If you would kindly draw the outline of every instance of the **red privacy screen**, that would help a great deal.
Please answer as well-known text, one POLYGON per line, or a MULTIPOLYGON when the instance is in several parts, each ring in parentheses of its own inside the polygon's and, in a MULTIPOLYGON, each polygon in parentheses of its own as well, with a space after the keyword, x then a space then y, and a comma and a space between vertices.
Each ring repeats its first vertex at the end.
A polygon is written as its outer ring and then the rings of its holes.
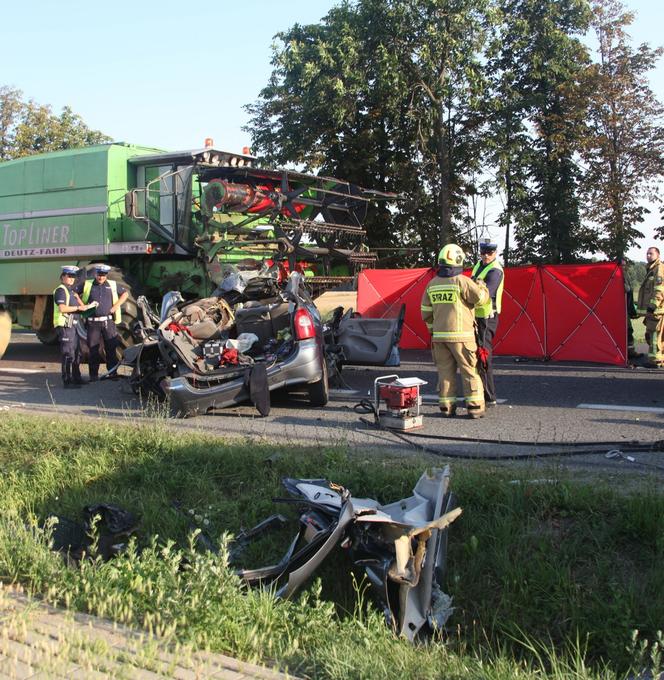
MULTIPOLYGON (((505 287, 499 325, 494 344, 495 354, 555 360, 584 361, 622 365, 626 363, 627 323, 623 269, 613 262, 583 265, 540 265, 506 268, 505 273, 505 287)), ((366 270, 360 274, 358 282, 358 312, 367 317, 397 317, 402 304, 406 304, 406 314, 400 346, 405 349, 423 349, 429 347, 429 335, 420 317, 420 302, 425 287, 435 273, 433 269, 413 269, 409 270, 366 270)))

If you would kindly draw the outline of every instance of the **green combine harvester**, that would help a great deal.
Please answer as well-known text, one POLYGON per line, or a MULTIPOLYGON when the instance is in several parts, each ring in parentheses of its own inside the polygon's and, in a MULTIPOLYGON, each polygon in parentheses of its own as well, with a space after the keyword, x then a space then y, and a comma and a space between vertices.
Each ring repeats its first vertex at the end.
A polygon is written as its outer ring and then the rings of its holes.
POLYGON ((238 270, 269 268, 281 279, 294 270, 303 271, 317 291, 347 281, 358 271, 375 263, 375 256, 362 245, 364 219, 370 201, 392 199, 393 195, 367 190, 340 180, 283 170, 258 168, 255 157, 208 148, 173 153, 121 143, 114 143, 26 157, 0 164, 0 359, 9 344, 12 324, 34 330, 44 344, 57 341, 52 324, 52 291, 58 283, 61 265, 76 264, 85 272, 102 261, 115 267, 110 277, 124 283, 133 295, 123 311, 122 335, 129 344, 131 323, 137 316, 136 297, 141 294, 156 304, 169 290, 179 290, 187 299, 209 296, 228 273, 238 270))

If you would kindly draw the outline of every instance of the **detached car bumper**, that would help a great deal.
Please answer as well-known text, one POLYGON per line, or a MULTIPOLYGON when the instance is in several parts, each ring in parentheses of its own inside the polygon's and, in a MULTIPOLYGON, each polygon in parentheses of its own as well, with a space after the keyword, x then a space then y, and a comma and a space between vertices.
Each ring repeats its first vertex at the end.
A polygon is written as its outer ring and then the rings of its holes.
MULTIPOLYGON (((162 387, 169 397, 171 410, 176 415, 183 417, 204 413, 213 408, 223 408, 249 400, 249 391, 246 376, 249 366, 242 375, 212 384, 213 380, 198 379, 194 381, 184 376, 163 379, 162 387)), ((267 369, 268 387, 270 391, 284 387, 316 382, 323 377, 322 354, 317 339, 299 340, 294 351, 288 358, 273 365, 267 369)))

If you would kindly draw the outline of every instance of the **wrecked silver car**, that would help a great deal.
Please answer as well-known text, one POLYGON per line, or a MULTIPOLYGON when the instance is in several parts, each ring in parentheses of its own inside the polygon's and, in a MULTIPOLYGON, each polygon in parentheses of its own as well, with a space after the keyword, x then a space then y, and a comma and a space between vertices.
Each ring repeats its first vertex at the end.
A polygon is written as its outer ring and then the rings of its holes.
MULTIPOLYGON (((244 569, 237 572, 249 585, 268 585, 274 587, 278 596, 289 597, 308 579, 336 546, 344 547, 355 565, 363 568, 389 623, 397 633, 412 641, 425 624, 432 629, 442 628, 453 611, 452 600, 442 589, 447 551, 447 528, 461 513, 449 489, 450 470, 447 466, 422 475, 409 497, 386 505, 379 504, 376 500, 353 498, 347 489, 325 480, 297 479, 285 478, 282 483, 301 509, 299 529, 283 557, 277 564, 256 569, 244 569)), ((293 502, 293 499, 274 499, 278 502, 293 502)))
POLYGON ((122 365, 131 369, 129 381, 134 392, 168 400, 174 416, 190 416, 250 400, 264 416, 270 411, 269 392, 282 388, 302 388, 312 406, 325 406, 329 397, 329 375, 338 373, 344 363, 371 361, 378 364, 398 361, 398 346, 403 319, 355 319, 349 314, 336 314, 331 326, 325 326, 307 290, 303 275, 292 272, 284 286, 277 285, 277 279, 267 273, 251 276, 236 272, 227 277, 211 297, 188 302, 175 292, 165 295, 159 319, 152 314, 144 300, 138 300, 144 319, 134 331, 140 342, 126 350, 122 365))

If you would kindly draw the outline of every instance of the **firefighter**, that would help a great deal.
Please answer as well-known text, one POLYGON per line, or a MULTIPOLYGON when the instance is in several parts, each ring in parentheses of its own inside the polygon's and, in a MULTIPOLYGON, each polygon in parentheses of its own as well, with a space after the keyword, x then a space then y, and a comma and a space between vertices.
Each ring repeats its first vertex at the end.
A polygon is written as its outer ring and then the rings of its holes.
POLYGON ((483 381, 484 395, 486 405, 491 407, 496 405, 496 393, 492 368, 493 348, 493 341, 498 325, 502 304, 502 299, 504 284, 504 272, 502 266, 497 259, 497 244, 487 240, 480 243, 480 261, 475 264, 471 273, 472 280, 483 281, 488 289, 490 298, 486 303, 478 305, 475 309, 475 315, 480 345, 486 350, 486 369, 480 372, 483 381))
POLYGON ((644 324, 646 328, 645 338, 648 346, 648 364, 652 367, 663 367, 664 344, 661 331, 661 323, 657 320, 659 308, 656 297, 656 289, 664 284, 664 265, 661 261, 659 248, 651 247, 647 250, 646 257, 648 266, 646 276, 640 287, 637 304, 639 316, 644 316, 644 324), (656 332, 659 326, 660 332, 656 332))
POLYGON ((84 306, 78 295, 73 289, 75 278, 79 270, 76 266, 61 266, 60 284, 53 290, 53 325, 57 332, 60 346, 62 379, 64 388, 80 388, 84 383, 80 371, 80 362, 81 356, 79 338, 77 331, 77 326, 80 320, 79 312, 83 311, 84 306))
POLYGON ((636 303, 634 298, 632 285, 626 275, 626 263, 624 259, 620 259, 619 263, 622 269, 623 273, 626 307, 627 329, 627 353, 628 359, 636 359, 642 356, 636 349, 633 327, 631 321, 639 317, 636 303))
POLYGON ((644 321, 646 328, 646 334, 648 341, 648 366, 653 367, 660 368, 664 367, 664 285, 657 285, 654 289, 653 296, 647 309, 644 321))
POLYGON ((485 407, 482 382, 478 374, 474 325, 474 308, 479 304, 485 304, 489 299, 488 290, 483 282, 476 282, 462 274, 465 255, 457 244, 447 244, 439 253, 437 275, 428 284, 421 301, 421 312, 423 320, 432 335, 432 353, 439 375, 439 408, 444 417, 456 416, 456 373, 458 368, 461 374, 462 388, 466 403, 468 418, 479 418, 483 416, 485 407))
POLYGON ((98 373, 101 362, 100 344, 103 339, 107 370, 111 371, 118 363, 116 352, 119 342, 119 337, 116 326, 121 320, 121 306, 127 300, 129 293, 124 287, 120 286, 114 281, 107 279, 111 266, 99 263, 95 268, 95 278, 86 280, 77 290, 85 304, 97 302, 97 306, 92 315, 87 318, 87 336, 89 351, 89 369, 90 381, 98 381, 98 373))

